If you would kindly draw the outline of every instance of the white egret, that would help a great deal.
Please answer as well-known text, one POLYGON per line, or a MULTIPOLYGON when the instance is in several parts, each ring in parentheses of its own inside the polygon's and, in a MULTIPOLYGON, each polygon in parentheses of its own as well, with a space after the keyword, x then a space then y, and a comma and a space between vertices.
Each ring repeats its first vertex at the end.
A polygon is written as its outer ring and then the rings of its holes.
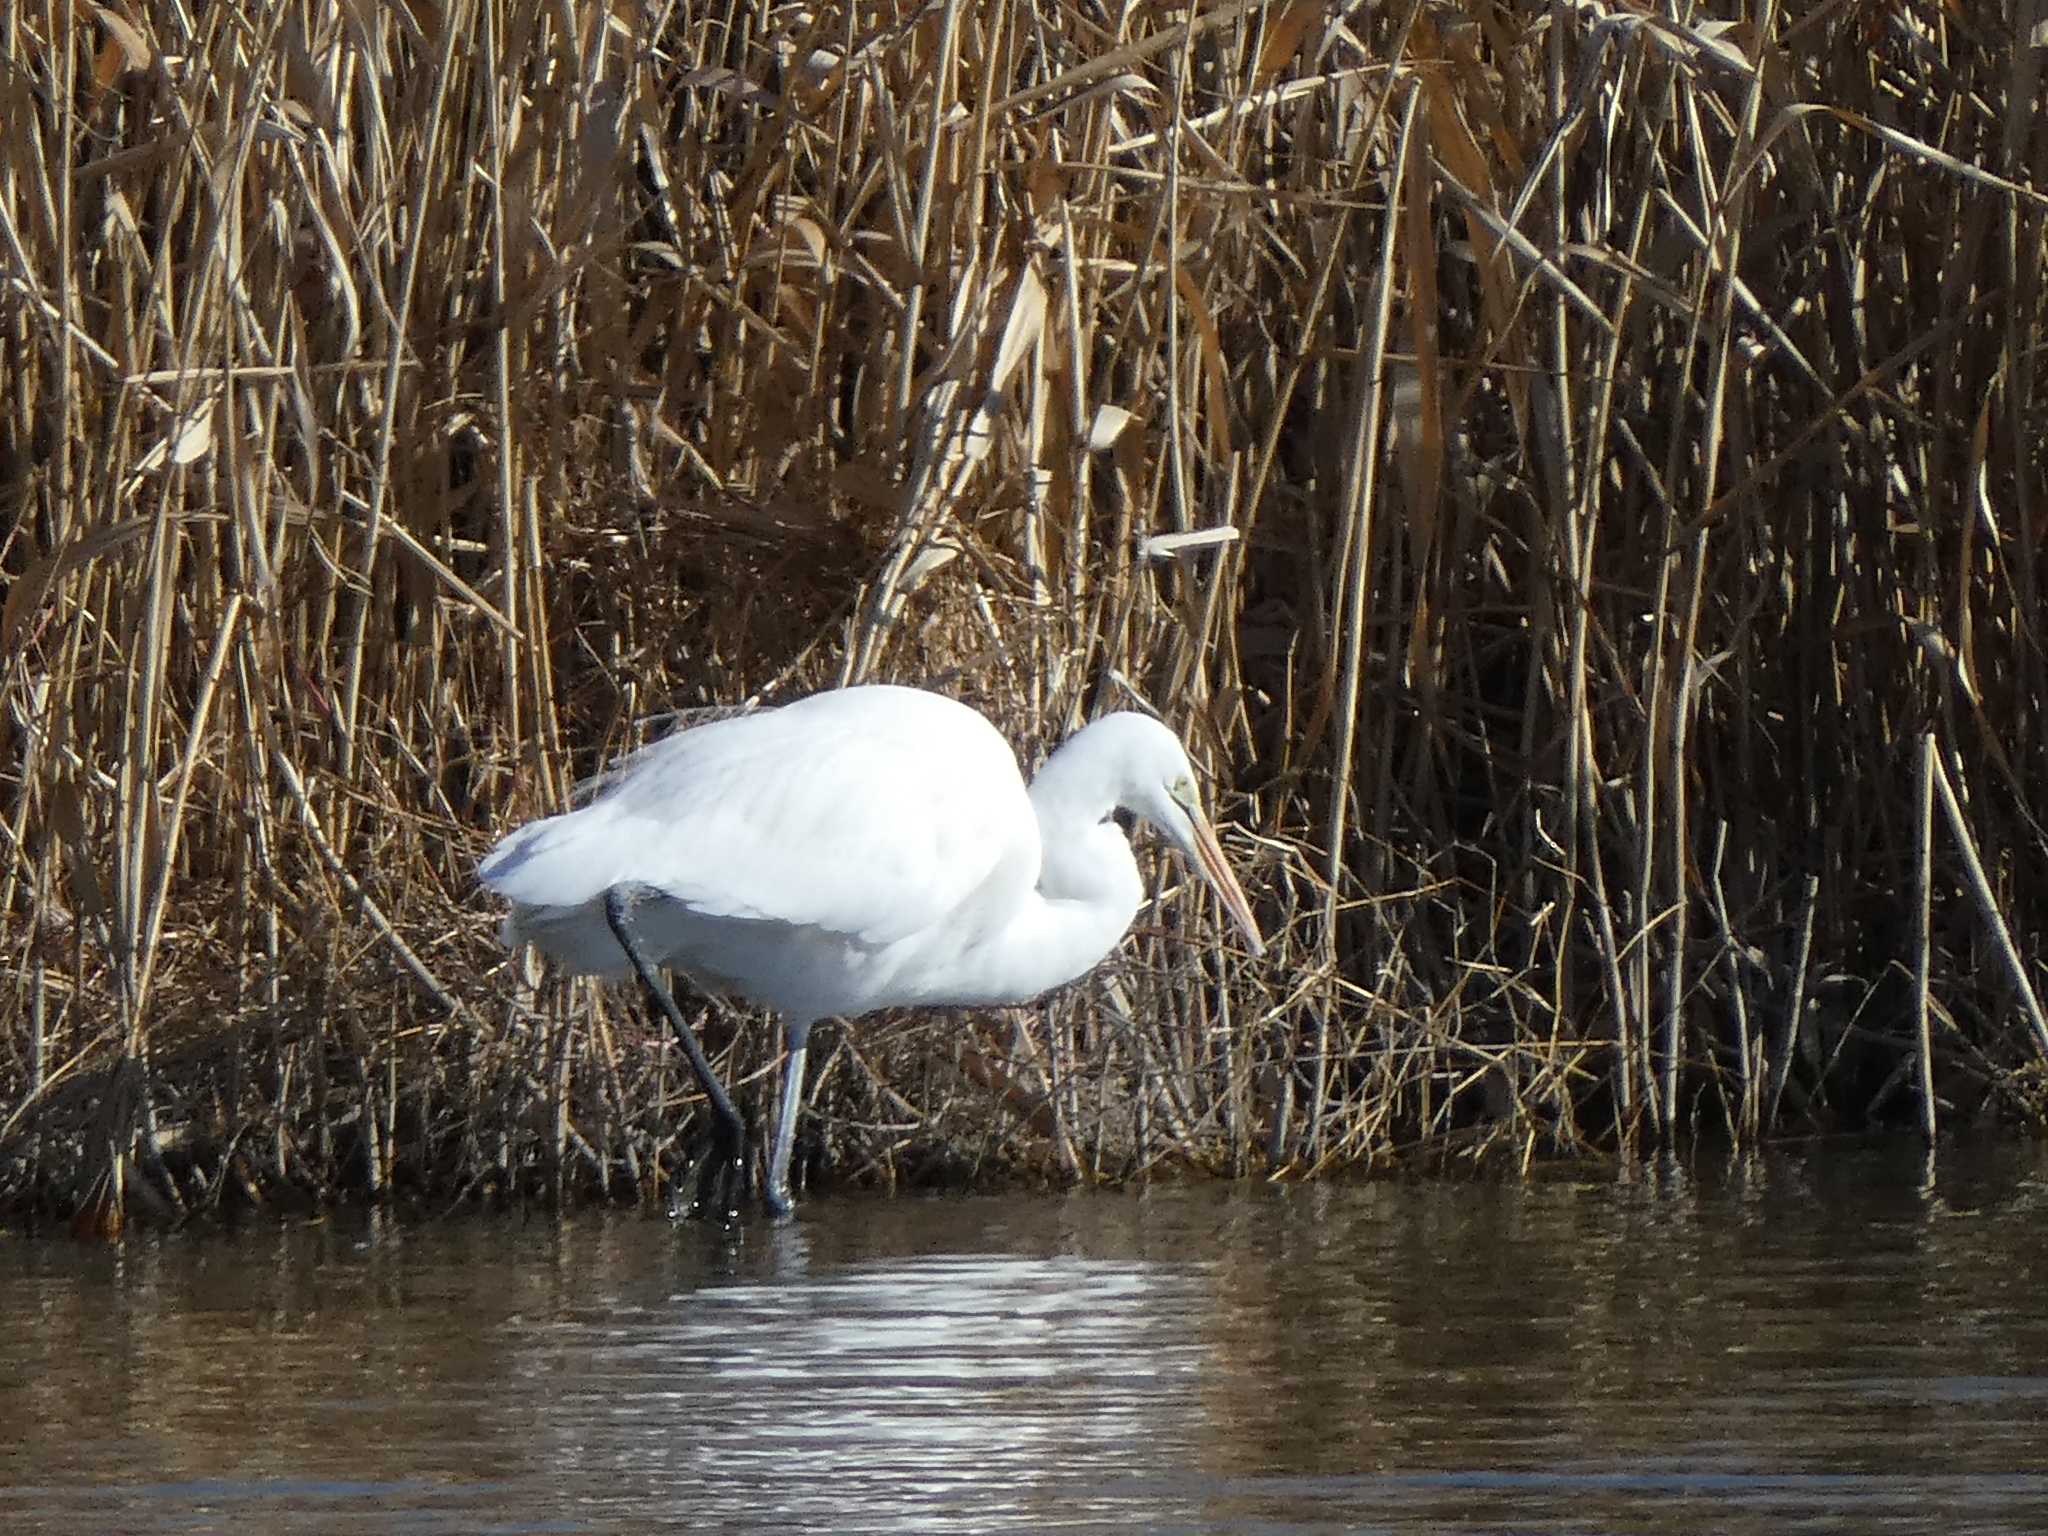
POLYGON ((818 1019, 898 1006, 1023 1003, 1085 974, 1120 941, 1144 897, 1141 877, 1115 810, 1155 826, 1206 878, 1255 955, 1263 950, 1257 923, 1203 811, 1188 756, 1172 731, 1141 713, 1112 713, 1085 727, 1053 752, 1027 790, 1009 742, 976 710, 930 691, 861 685, 685 729, 622 761, 583 808, 525 825, 504 838, 480 864, 482 883, 513 904, 500 932, 509 948, 530 941, 572 974, 637 977, 676 1032, 718 1119, 716 1155, 699 1193, 733 1174, 743 1148, 744 1126, 655 967, 667 963, 697 984, 776 1009, 786 1024, 788 1056, 768 1171, 766 1203, 781 1214, 791 1209, 788 1173, 810 1029, 818 1019))

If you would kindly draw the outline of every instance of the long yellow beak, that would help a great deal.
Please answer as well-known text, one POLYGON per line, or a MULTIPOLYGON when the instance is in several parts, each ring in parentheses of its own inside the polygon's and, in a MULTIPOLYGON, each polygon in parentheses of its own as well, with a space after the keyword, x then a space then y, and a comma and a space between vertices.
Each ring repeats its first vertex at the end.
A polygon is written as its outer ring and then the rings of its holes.
POLYGON ((1262 956, 1264 943, 1248 900, 1223 851, 1214 829, 1199 807, 1187 807, 1193 833, 1193 851, 1200 871, 1217 895, 1225 910, 1245 938, 1254 957, 1262 956))

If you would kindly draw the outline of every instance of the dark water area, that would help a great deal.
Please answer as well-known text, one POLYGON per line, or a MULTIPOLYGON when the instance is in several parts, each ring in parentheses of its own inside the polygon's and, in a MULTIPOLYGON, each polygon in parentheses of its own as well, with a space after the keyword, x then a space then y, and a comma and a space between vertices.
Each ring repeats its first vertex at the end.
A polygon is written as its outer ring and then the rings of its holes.
POLYGON ((394 1225, 365 1219, 131 1240, 118 1250, 0 1237, 0 1532, 1196 1531, 1207 1532, 2048 1532, 2048 1160, 2032 1147, 1947 1155, 1930 1185, 1916 1148, 1829 1148, 1725 1169, 1511 1183, 1397 1181, 1291 1188, 1197 1186, 1062 1197, 816 1200, 791 1224, 718 1231, 626 1215, 394 1225))

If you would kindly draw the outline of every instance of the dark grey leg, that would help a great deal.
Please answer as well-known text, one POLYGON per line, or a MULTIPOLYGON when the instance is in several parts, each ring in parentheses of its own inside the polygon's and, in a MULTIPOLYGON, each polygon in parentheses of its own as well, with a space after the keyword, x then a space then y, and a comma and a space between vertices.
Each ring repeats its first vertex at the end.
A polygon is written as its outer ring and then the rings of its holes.
POLYGON ((655 968, 631 927, 630 917, 635 894, 631 887, 613 887, 604 894, 606 920, 640 979, 652 1004, 668 1021, 684 1051, 702 1090, 710 1101, 715 1119, 713 1146, 700 1175, 696 1205, 699 1211, 716 1214, 723 1220, 737 1215, 745 1180, 745 1124, 723 1086, 718 1081, 696 1035, 687 1024, 670 990, 659 981, 655 968))

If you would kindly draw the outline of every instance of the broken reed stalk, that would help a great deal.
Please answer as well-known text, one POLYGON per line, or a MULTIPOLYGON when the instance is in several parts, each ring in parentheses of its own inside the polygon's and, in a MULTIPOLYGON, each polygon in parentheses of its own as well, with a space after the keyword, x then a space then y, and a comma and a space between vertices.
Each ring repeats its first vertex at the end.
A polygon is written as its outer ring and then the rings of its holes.
POLYGON ((1959 802, 1930 736, 1923 747, 1931 772, 1932 786, 1938 791, 1944 815, 1964 865, 1971 893, 1985 928, 1992 938, 1994 949, 2020 999, 2026 1020, 2043 1061, 2048 1063, 2048 1016, 2044 1011, 1977 848, 1959 802))
MULTIPOLYGON (((1860 1123, 1926 1025, 1892 970, 1904 957, 1997 1088, 1944 1079, 1943 1125, 2036 1105, 2048 1036, 2029 978, 2048 926, 2043 837, 2023 794, 2048 750, 2038 596, 2046 199, 2032 183, 2031 41, 2008 19, 1913 13, 1873 38, 1857 12, 1765 8, 1746 27, 1422 2, 1371 14, 1267 0, 1090 22, 1055 5, 621 10, 493 0, 341 16, 332 4, 90 7, 31 0, 0 11, 0 722, 0 1204, 116 1225, 130 1193, 164 1211, 372 1194, 657 1197, 687 1152, 691 1103, 660 1032, 599 988, 529 986, 496 949, 472 874, 490 840, 685 713, 874 676, 934 684, 990 710, 1032 762, 1097 709, 1149 700, 1190 738, 1274 932, 1269 962, 1195 960, 1215 914, 1174 901, 1142 923, 1109 979, 1050 1001, 1015 1044, 910 1023, 821 1040, 810 1168, 883 1180, 1325 1168, 1433 1152, 1476 1159, 1860 1123), (1901 744, 1924 731, 1978 921, 1916 929, 1906 870, 1931 889, 1901 744), (1940 757, 1973 788, 1967 829, 1940 757)), ((717 1014, 707 1027, 750 1102, 771 1074, 774 1034, 717 1014)))
POLYGON ((1915 817, 1917 856, 1914 861, 1912 950, 1913 958, 1913 1015, 1916 1021, 1918 1082, 1921 1100, 1921 1129, 1932 1153, 1938 1127, 1933 1068, 1930 989, 1933 965, 1931 947, 1934 782, 1938 769, 1936 739, 1931 731, 1921 734, 1915 756, 1917 813, 1915 817))

